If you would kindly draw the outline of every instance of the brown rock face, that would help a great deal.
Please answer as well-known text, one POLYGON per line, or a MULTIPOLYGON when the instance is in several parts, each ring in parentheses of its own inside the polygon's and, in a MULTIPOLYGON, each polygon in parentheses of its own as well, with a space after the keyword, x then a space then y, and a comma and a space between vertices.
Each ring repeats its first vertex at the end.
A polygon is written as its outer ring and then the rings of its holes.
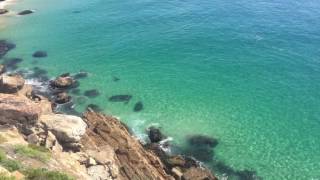
POLYGON ((25 80, 19 75, 2 75, 0 78, 0 93, 15 93, 19 91, 24 86, 25 80))
POLYGON ((33 102, 27 98, 19 96, 8 94, 1 94, 0 92, 0 124, 6 124, 6 123, 15 125, 20 123, 24 125, 34 125, 37 121, 41 113, 41 109, 38 104, 33 102))
POLYGON ((197 168, 193 167, 189 169, 185 172, 184 173, 182 177, 183 180, 217 180, 217 178, 213 176, 212 175, 208 170, 199 168, 197 168))
POLYGON ((164 167, 160 159, 151 152, 144 149, 142 145, 134 138, 130 134, 123 124, 115 118, 98 113, 92 112, 88 112, 84 114, 84 118, 87 122, 89 128, 87 131, 85 136, 81 139, 84 149, 90 149, 94 148, 99 149, 106 145, 112 147, 115 153, 114 162, 119 169, 117 177, 119 179, 123 179, 148 180, 153 180, 172 179, 173 177, 169 175, 164 171, 164 167))

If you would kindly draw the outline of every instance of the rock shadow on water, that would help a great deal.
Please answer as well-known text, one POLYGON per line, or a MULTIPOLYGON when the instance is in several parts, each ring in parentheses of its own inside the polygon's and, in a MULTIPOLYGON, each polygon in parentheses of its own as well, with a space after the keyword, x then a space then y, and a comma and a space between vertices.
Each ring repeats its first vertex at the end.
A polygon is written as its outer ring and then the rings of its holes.
POLYGON ((140 101, 136 103, 133 109, 134 112, 138 112, 142 111, 144 107, 142 102, 140 101))
POLYGON ((128 102, 132 99, 132 95, 116 95, 109 97, 108 101, 109 100, 111 102, 124 102, 125 104, 130 103, 128 102))
POLYGON ((261 177, 257 176, 257 175, 256 171, 250 170, 236 170, 220 161, 218 161, 214 158, 215 154, 214 153, 214 149, 219 143, 217 139, 209 136, 196 134, 197 135, 191 135, 186 137, 187 142, 187 146, 181 149, 182 153, 186 155, 191 156, 202 162, 204 162, 210 164, 214 170, 222 174, 225 174, 232 179, 243 180, 258 180, 262 179, 261 177))
POLYGON ((100 92, 99 91, 95 89, 90 89, 92 90, 88 90, 84 92, 84 95, 90 98, 94 98, 100 95, 100 92))

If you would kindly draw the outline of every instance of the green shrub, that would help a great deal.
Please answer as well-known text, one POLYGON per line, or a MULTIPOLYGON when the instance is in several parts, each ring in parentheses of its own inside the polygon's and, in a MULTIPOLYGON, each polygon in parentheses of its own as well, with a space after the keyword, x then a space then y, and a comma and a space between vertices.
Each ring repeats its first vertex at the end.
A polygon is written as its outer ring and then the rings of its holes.
POLYGON ((32 158, 37 159, 43 162, 47 162, 50 158, 50 151, 47 149, 43 147, 34 145, 30 145, 26 146, 22 145, 18 145, 16 146, 15 147, 15 152, 20 155, 23 156, 32 158))
POLYGON ((25 178, 27 180, 73 180, 75 179, 63 173, 56 171, 49 171, 46 169, 29 169, 24 172, 25 178))
POLYGON ((7 170, 11 172, 16 170, 20 170, 22 168, 22 164, 21 166, 20 162, 10 159, 7 158, 5 153, 1 150, 0 151, 0 165, 7 169, 7 170))

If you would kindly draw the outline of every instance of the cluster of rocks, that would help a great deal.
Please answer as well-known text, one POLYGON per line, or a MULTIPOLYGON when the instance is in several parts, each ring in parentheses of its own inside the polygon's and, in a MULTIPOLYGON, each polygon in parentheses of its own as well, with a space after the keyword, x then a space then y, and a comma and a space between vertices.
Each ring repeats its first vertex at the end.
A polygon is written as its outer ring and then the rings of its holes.
MULTIPOLYGON (((176 179, 191 180, 198 179, 205 180, 203 179, 210 180, 216 180, 217 178, 212 174, 210 170, 202 166, 201 163, 192 157, 187 156, 183 155, 169 155, 163 150, 161 142, 167 137, 162 134, 159 128, 154 127, 150 127, 147 131, 148 131, 148 135, 150 143, 146 144, 146 148, 150 149, 160 157, 165 167, 166 172, 171 175, 176 179)), ((201 136, 200 140, 205 142, 199 142, 196 136, 194 140, 198 143, 216 143, 212 142, 211 138, 204 138, 204 136, 201 136)))
MULTIPOLYGON (((5 74, 0 75, 0 127, 7 126, 15 126, 23 138, 28 143, 46 147, 55 154, 55 160, 49 163, 61 163, 62 168, 71 162, 78 164, 76 169, 77 173, 69 169, 68 172, 79 179, 91 179, 95 180, 110 179, 206 179, 216 179, 209 172, 201 167, 193 160, 191 164, 189 159, 168 156, 164 159, 160 158, 153 150, 148 150, 136 139, 132 136, 126 126, 116 118, 95 112, 91 109, 81 117, 63 114, 57 114, 52 111, 53 107, 51 102, 47 98, 33 92, 32 87, 25 84, 24 80, 20 75, 14 74, 11 75, 5 74), (62 156, 64 160, 60 160, 62 156), (66 152, 70 154, 63 154, 66 152)), ((69 88, 75 84, 75 80, 67 75, 61 75, 51 82, 51 87, 60 89, 69 88)), ((159 142, 163 137, 160 131, 155 129, 150 137, 155 142, 159 142)))

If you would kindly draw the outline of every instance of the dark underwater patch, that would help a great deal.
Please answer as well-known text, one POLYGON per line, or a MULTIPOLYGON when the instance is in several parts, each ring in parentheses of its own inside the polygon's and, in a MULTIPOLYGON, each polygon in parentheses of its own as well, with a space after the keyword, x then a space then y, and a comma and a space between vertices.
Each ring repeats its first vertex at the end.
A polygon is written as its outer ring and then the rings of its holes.
POLYGON ((109 100, 111 102, 122 102, 127 103, 131 100, 132 96, 133 95, 116 95, 109 97, 108 101, 109 100))
POLYGON ((76 74, 73 76, 75 80, 76 79, 82 79, 87 77, 88 75, 88 73, 84 71, 81 70, 81 71, 76 74))
POLYGON ((115 83, 116 82, 120 80, 121 79, 115 76, 113 76, 112 79, 115 83))
POLYGON ((88 90, 84 92, 84 95, 88 97, 92 98, 96 97, 100 95, 100 92, 98 90, 94 89, 90 90, 88 90))
POLYGON ((34 52, 32 56, 35 58, 43 58, 48 56, 47 52, 45 51, 40 50, 35 52, 34 52))
POLYGON ((143 103, 140 101, 136 103, 133 110, 135 111, 133 112, 138 112, 142 110, 143 110, 143 103))
POLYGON ((0 40, 0 58, 1 58, 7 54, 8 52, 16 47, 16 45, 12 43, 5 40, 0 40))
POLYGON ((24 60, 20 58, 8 58, 10 59, 5 59, 3 63, 7 69, 14 70, 18 69, 18 64, 22 62, 24 60))
POLYGON ((77 89, 72 89, 70 92, 75 95, 80 95, 81 92, 80 89, 79 89, 75 88, 77 89))

